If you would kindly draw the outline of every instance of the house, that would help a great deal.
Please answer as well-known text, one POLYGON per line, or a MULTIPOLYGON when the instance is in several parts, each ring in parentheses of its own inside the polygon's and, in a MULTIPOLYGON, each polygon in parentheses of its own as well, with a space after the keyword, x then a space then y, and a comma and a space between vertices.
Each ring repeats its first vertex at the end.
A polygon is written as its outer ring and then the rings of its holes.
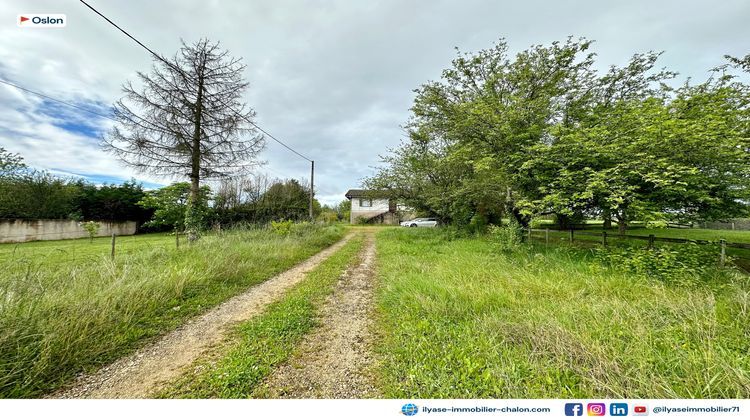
POLYGON ((400 220, 400 209, 395 200, 385 197, 383 193, 373 190, 351 189, 344 196, 351 201, 351 208, 350 223, 362 223, 362 222, 397 225, 400 220))

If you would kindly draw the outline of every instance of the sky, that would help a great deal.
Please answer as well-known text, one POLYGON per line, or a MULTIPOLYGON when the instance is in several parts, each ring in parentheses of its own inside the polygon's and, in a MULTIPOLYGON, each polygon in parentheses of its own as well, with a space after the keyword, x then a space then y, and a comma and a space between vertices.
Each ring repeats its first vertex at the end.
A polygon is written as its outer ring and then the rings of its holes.
MULTIPOLYGON (((89 0, 90 4, 160 54, 174 55, 183 39, 189 43, 205 37, 218 42, 247 65, 244 77, 251 84, 243 100, 257 112, 257 124, 315 162, 315 195, 324 204, 337 204, 348 189, 360 186, 361 179, 373 174, 381 156, 404 139, 403 125, 408 119, 415 88, 430 80, 436 80, 456 55, 455 49, 474 51, 489 47, 503 37, 513 52, 573 36, 595 40, 598 69, 624 64, 635 52, 664 51, 659 64, 680 73, 680 79, 705 80, 709 69, 724 63, 723 55, 743 56, 750 53, 750 2, 743 0, 703 1, 622 1, 336 0, 238 0, 234 1, 198 0, 89 0)), ((122 96, 121 85, 152 66, 149 54, 76 0, 0 0, 0 78, 104 114, 122 96), (67 16, 66 28, 18 28, 16 15, 29 13, 61 13, 67 16)), ((0 85, 0 147, 22 155, 29 166, 63 175, 84 177, 95 183, 117 183, 134 178, 150 189, 175 181, 143 174, 128 168, 100 149, 98 139, 112 127, 111 121, 0 85)), ((259 158, 267 163, 257 171, 279 178, 309 179, 309 163, 270 140, 259 158)))

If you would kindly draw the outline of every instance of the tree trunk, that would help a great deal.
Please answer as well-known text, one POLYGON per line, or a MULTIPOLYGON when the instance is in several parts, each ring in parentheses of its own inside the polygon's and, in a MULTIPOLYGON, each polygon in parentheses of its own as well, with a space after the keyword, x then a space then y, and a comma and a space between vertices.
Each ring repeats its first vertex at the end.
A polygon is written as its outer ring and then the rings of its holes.
POLYGON ((604 220, 603 227, 605 229, 611 229, 612 227, 612 215, 610 210, 606 208, 603 212, 603 222, 604 220))
POLYGON ((190 195, 188 202, 188 206, 185 223, 187 232, 188 240, 192 242, 198 239, 198 232, 200 228, 200 213, 198 208, 201 204, 200 191, 200 181, 201 135, 203 88, 203 84, 202 67, 198 82, 198 88, 194 118, 194 130, 191 148, 191 171, 190 178, 191 182, 190 195))
POLYGON ((621 209, 616 215, 617 222, 618 226, 618 232, 621 234, 625 234, 627 226, 627 222, 626 211, 625 209, 621 209))
POLYGON ((618 230, 619 234, 625 234, 627 225, 625 221, 619 220, 618 221, 618 230))
POLYGON ((520 225, 524 228, 528 227, 529 226, 529 222, 528 218, 523 216, 517 208, 513 207, 511 211, 512 212, 512 216, 515 218, 519 225, 520 225))

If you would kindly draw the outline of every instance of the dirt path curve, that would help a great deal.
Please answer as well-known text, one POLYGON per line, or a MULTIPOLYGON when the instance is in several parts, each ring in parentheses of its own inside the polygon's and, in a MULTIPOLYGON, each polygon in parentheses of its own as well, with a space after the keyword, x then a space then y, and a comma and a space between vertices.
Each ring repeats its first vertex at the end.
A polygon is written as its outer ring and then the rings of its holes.
POLYGON ((368 231, 366 242, 359 265, 347 271, 338 284, 334 293, 329 297, 322 310, 321 326, 305 338, 289 362, 279 367, 259 389, 256 396, 266 398, 374 398, 379 395, 367 371, 373 361, 372 348, 372 300, 374 281, 375 244, 373 232, 368 231))
POLYGON ((182 369, 190 365, 201 353, 222 340, 226 327, 240 321, 245 320, 261 312, 266 306, 279 298, 284 291, 304 278, 304 275, 341 248, 354 235, 350 233, 340 241, 290 269, 264 282, 252 287, 245 292, 226 301, 210 311, 190 321, 148 346, 103 368, 94 374, 80 376, 70 388, 61 390, 48 396, 52 398, 147 398, 161 383, 174 379, 182 373, 182 369))

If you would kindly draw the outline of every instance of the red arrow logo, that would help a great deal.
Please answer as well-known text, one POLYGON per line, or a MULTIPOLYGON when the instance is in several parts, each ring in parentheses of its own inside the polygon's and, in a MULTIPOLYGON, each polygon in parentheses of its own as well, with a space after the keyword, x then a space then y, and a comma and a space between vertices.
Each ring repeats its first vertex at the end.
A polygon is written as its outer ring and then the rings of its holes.
POLYGON ((20 22, 22 23, 29 20, 29 18, 21 16, 20 18, 20 22))

